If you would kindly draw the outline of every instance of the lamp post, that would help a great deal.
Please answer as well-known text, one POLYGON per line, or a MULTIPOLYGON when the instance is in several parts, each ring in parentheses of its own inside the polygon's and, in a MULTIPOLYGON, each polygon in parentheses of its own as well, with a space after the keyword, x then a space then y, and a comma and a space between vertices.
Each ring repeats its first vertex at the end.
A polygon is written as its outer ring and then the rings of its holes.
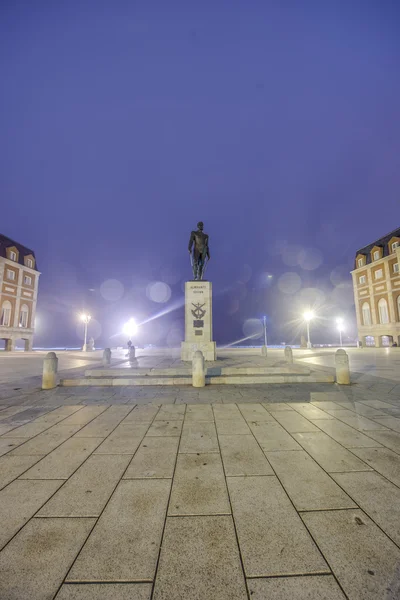
POLYGON ((311 350, 312 347, 310 339, 310 323, 311 321, 314 317, 314 313, 311 311, 306 311, 303 316, 304 320, 306 321, 307 329, 307 348, 311 350))
POLYGON ((136 334, 138 329, 138 327, 134 319, 132 317, 128 322, 124 324, 123 329, 124 334, 128 335, 129 337, 130 338, 136 334))
POLYGON ((88 314, 82 314, 81 317, 82 322, 83 320, 84 326, 84 344, 82 349, 83 351, 87 351, 87 339, 88 325, 91 319, 91 316, 88 314))
POLYGON ((342 331, 344 330, 343 323, 343 318, 339 317, 336 319, 337 327, 339 332, 340 340, 340 344, 341 348, 343 346, 342 339, 342 331))
POLYGON ((267 318, 264 314, 263 320, 264 330, 264 344, 266 348, 267 346, 267 318))

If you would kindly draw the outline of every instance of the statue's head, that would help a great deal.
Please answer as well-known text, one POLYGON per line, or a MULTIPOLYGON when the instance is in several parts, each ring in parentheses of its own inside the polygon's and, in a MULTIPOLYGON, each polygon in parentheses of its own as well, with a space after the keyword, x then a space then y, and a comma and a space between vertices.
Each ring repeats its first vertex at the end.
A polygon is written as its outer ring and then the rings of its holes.
POLYGON ((200 221, 201 222, 198 222, 197 226, 200 231, 203 231, 204 225, 204 223, 200 221))

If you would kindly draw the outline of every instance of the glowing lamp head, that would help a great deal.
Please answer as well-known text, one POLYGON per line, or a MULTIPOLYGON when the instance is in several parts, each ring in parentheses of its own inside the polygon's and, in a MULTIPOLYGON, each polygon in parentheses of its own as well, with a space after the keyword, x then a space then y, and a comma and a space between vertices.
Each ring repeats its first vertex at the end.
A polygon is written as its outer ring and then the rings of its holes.
POLYGON ((337 327, 339 331, 343 331, 344 329, 344 323, 343 318, 339 317, 336 320, 337 327))
POLYGON ((83 322, 85 323, 89 323, 91 319, 91 316, 87 314, 82 314, 80 317, 83 322))
POLYGON ((303 317, 306 322, 310 322, 314 317, 315 316, 313 311, 306 311, 303 315, 303 317))
POLYGON ((124 334, 128 335, 130 337, 134 336, 137 332, 138 328, 136 323, 134 319, 132 318, 124 325, 123 330, 124 334))

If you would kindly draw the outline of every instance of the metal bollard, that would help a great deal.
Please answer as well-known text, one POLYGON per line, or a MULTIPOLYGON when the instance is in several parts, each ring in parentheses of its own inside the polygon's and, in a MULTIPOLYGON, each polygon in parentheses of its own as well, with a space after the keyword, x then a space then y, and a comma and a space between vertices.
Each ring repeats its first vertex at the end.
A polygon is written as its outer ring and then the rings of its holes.
POLYGON ((106 348, 103 352, 103 365, 106 366, 110 366, 111 362, 111 350, 110 348, 106 348))
POLYGON ((285 360, 289 363, 293 363, 293 352, 291 347, 290 346, 286 346, 284 350, 284 352, 285 360))
POLYGON ((57 387, 57 381, 58 359, 54 352, 49 352, 44 359, 43 368, 42 385, 42 389, 52 389, 57 387))
POLYGON ((350 378, 349 359, 347 354, 344 349, 338 349, 335 354, 336 378, 336 383, 343 385, 348 385, 351 383, 350 378))
POLYGON ((192 383, 193 387, 205 387, 205 368, 204 357, 201 351, 198 350, 194 353, 192 361, 192 383))
POLYGON ((136 359, 135 348, 133 345, 129 348, 129 360, 134 360, 136 359))
POLYGON ((261 347, 261 352, 262 356, 268 357, 267 356, 267 345, 266 347, 265 345, 261 347))

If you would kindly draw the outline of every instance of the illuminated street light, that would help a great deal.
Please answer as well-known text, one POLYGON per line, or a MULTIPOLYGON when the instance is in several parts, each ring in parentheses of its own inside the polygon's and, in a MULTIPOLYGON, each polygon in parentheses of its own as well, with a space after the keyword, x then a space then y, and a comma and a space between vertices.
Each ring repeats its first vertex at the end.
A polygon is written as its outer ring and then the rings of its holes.
POLYGON ((307 347, 308 349, 312 348, 311 342, 310 339, 310 323, 312 319, 313 319, 315 315, 314 315, 313 311, 306 311, 303 315, 304 320, 306 321, 307 329, 307 347))
POLYGON ((88 325, 91 319, 91 316, 88 314, 82 314, 80 317, 84 324, 84 344, 82 349, 83 351, 87 351, 87 337, 88 325))
POLYGON ((136 334, 138 329, 138 327, 134 319, 132 317, 123 327, 123 332, 130 338, 136 334))
POLYGON ((340 340, 340 345, 342 348, 342 331, 344 331, 344 325, 343 318, 339 317, 336 319, 337 327, 339 332, 340 340))

